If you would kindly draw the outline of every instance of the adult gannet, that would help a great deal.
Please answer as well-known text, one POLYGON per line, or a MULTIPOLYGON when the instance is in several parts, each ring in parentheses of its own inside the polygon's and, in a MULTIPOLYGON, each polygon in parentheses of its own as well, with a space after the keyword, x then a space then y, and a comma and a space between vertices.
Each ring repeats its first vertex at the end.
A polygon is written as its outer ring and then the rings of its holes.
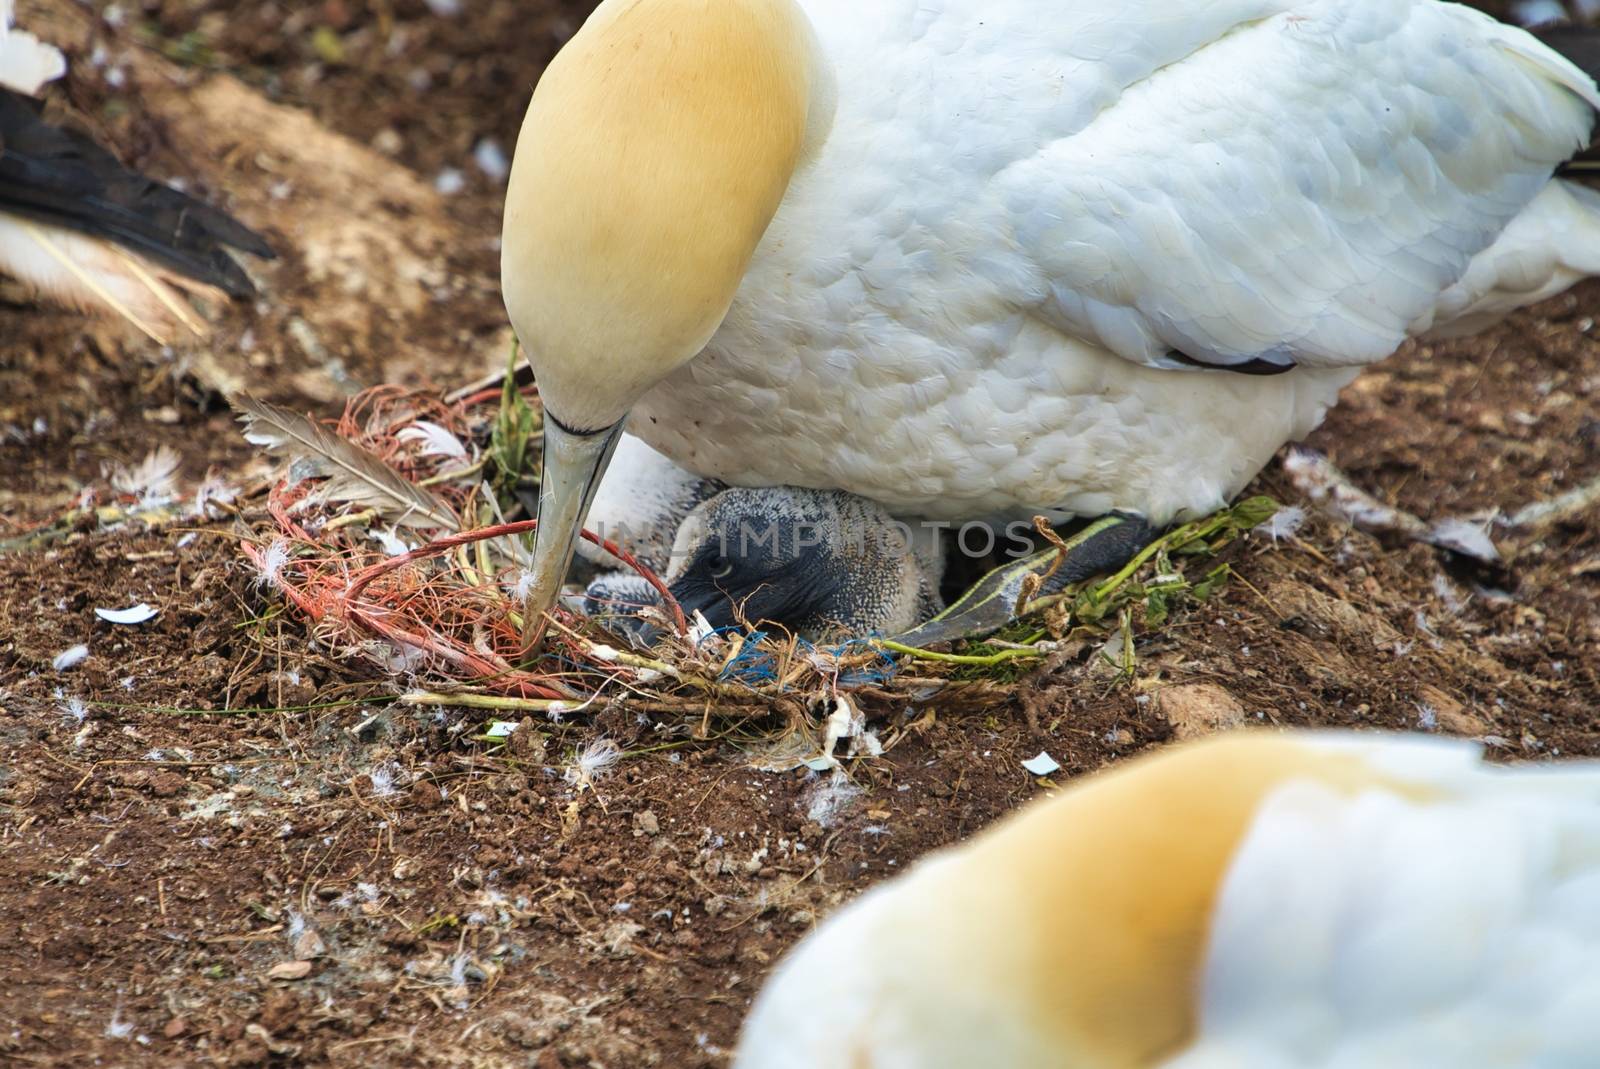
POLYGON ((547 411, 541 517, 528 600, 530 630, 557 595, 578 527, 624 425, 692 473, 743 486, 790 484, 855 492, 900 515, 955 519, 1133 511, 1155 525, 1220 506, 1285 443, 1310 431, 1358 370, 1423 332, 1474 327, 1600 271, 1600 196, 1551 177, 1588 140, 1600 99, 1592 78, 1525 32, 1441 0, 1084 0, 1050 5, 1004 0, 605 0, 547 69, 530 102, 509 182, 501 260, 506 307, 535 371, 547 411))
POLYGON ((34 97, 43 85, 66 72, 65 58, 59 50, 14 27, 12 0, 0 0, 0 272, 17 278, 32 289, 79 308, 98 308, 120 315, 158 342, 166 343, 180 327, 202 335, 206 326, 176 290, 212 296, 246 297, 254 292, 247 276, 223 249, 227 245, 268 259, 275 255, 263 238, 225 214, 189 196, 128 169, 83 134, 46 122, 34 97))
POLYGON ((1241 733, 1174 748, 1088 778, 863 895, 824 922, 777 966, 747 1019, 733 1069, 971 1069, 983 1066, 1076 1069, 1359 1069, 1580 1067, 1594 1065, 1600 1043, 1600 766, 1496 767, 1479 764, 1476 745, 1442 738, 1318 733, 1241 733))

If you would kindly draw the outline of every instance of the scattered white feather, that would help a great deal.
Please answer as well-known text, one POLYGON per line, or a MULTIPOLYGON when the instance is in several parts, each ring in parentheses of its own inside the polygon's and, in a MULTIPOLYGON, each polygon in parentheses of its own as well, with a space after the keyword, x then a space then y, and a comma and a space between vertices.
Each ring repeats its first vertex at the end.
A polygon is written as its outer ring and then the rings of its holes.
POLYGON ((121 1008, 119 1004, 114 1010, 110 1020, 105 1030, 105 1035, 110 1038, 117 1039, 125 1039, 131 1036, 134 1030, 134 1023, 121 1018, 121 1008))
POLYGON ((400 441, 414 441, 423 443, 419 453, 423 456, 440 456, 464 460, 469 455, 466 447, 451 431, 435 423, 424 420, 418 420, 398 432, 397 437, 400 441))
POLYGON ((158 616, 159 610, 142 602, 125 609, 106 609, 97 607, 94 611, 97 617, 107 622, 120 625, 137 625, 148 621, 158 616))
POLYGON ((77 723, 83 723, 89 715, 89 708, 83 699, 73 696, 63 696, 58 689, 56 696, 61 703, 60 708, 65 715, 77 723))
POLYGON ((434 180, 434 188, 441 195, 450 196, 458 194, 464 190, 466 184, 465 175, 457 168, 445 168, 438 173, 434 180))
POLYGON ((221 475, 214 472, 209 472, 196 489, 191 508, 191 514, 204 518, 218 518, 222 513, 214 506, 230 504, 237 497, 237 489, 232 486, 221 475))
POLYGON ((182 461, 181 455, 166 445, 162 445, 151 451, 136 465, 130 468, 118 464, 111 477, 112 486, 119 492, 135 496, 143 503, 147 504, 170 500, 175 496, 177 471, 182 461))
POLYGON ((1022 767, 1030 773, 1036 776, 1046 776, 1060 770, 1061 766, 1048 752, 1041 750, 1036 756, 1022 762, 1022 767))
POLYGON ((478 142, 473 151, 474 162, 489 179, 497 184, 503 182, 509 173, 510 165, 505 153, 498 141, 492 138, 484 138, 478 142))
POLYGON ((382 797, 392 795, 397 791, 401 781, 404 777, 404 772, 397 763, 390 761, 372 768, 368 774, 372 783, 373 793, 377 796, 382 797))
POLYGON ((1455 584, 1443 573, 1436 573, 1432 585, 1435 596, 1439 598, 1447 610, 1453 614, 1458 614, 1464 610, 1466 603, 1455 584))
POLYGON ((616 765, 622 757, 622 751, 616 742, 602 736, 587 744, 576 756, 572 764, 567 767, 564 773, 565 781, 580 787, 591 786, 596 778, 616 765))
POLYGON ((281 537, 272 541, 262 557, 255 583, 258 588, 270 586, 279 587, 283 586, 282 571, 289 560, 290 552, 289 542, 281 537))
POLYGON ((393 527, 386 530, 380 529, 373 529, 369 531, 369 536, 380 544, 386 554, 391 557, 401 556, 411 551, 411 547, 399 536, 393 527))
POLYGON ((512 597, 519 602, 525 601, 532 588, 534 573, 528 569, 519 569, 514 576, 509 588, 512 597))
POLYGON ((88 657, 89 651, 86 644, 77 644, 59 653, 52 661, 53 668, 58 672, 67 670, 80 664, 88 657))
POLYGON ((65 57, 58 49, 41 41, 32 34, 13 28, 13 0, 0 0, 0 85, 26 95, 36 95, 43 85, 62 76, 66 70, 65 57))
POLYGON ((1255 528, 1254 532, 1270 539, 1275 545, 1282 540, 1295 536, 1308 518, 1305 509, 1299 506, 1286 506, 1278 510, 1266 521, 1255 528))

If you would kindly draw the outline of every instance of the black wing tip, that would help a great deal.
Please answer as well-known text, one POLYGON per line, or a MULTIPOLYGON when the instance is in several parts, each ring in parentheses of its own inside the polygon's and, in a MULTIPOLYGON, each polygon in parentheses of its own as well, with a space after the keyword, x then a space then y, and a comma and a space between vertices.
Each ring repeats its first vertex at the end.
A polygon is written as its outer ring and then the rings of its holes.
POLYGON ((40 101, 0 88, 0 208, 109 241, 148 257, 169 269, 237 297, 254 296, 256 289, 237 262, 223 250, 227 247, 268 261, 278 256, 266 237, 215 206, 127 167, 85 133, 48 122, 41 113, 40 101))
POLYGON ((1284 358, 1278 359, 1259 357, 1228 362, 1220 359, 1206 360, 1175 349, 1167 352, 1167 358, 1182 366, 1212 371, 1221 371, 1250 376, 1271 376, 1284 374, 1293 370, 1298 366, 1292 359, 1284 358))

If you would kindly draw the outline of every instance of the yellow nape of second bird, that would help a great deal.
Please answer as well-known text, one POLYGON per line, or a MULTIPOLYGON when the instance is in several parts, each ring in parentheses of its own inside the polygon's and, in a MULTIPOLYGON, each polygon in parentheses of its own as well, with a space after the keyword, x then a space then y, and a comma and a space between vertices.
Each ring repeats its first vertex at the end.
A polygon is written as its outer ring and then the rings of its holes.
POLYGON ((1170 749, 1090 777, 867 893, 828 919, 781 962, 751 1009, 735 1069, 965 1069, 986 1065, 1068 1069, 1361 1066, 1582 1066, 1600 1037, 1600 767, 1584 764, 1506 769, 1482 765, 1475 745, 1438 738, 1301 732, 1237 734, 1170 749))

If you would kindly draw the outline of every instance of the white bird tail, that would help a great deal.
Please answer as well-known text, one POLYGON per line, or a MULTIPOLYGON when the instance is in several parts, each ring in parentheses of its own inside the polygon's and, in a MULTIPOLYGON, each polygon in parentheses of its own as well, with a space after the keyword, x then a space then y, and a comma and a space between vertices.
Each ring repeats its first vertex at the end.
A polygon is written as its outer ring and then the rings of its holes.
POLYGON ((183 329, 201 338, 210 330, 178 291, 221 301, 227 298, 221 290, 144 261, 114 245, 72 231, 0 212, 0 272, 15 277, 42 295, 82 311, 105 310, 118 315, 159 344, 170 344, 183 329))
POLYGON ((1419 324, 1422 332, 1436 338, 1465 336, 1487 328, 1518 309, 1558 295, 1585 278, 1600 275, 1600 193, 1571 181, 1553 180, 1504 231, 1490 247, 1474 257, 1462 279, 1439 296, 1429 324, 1419 324))

